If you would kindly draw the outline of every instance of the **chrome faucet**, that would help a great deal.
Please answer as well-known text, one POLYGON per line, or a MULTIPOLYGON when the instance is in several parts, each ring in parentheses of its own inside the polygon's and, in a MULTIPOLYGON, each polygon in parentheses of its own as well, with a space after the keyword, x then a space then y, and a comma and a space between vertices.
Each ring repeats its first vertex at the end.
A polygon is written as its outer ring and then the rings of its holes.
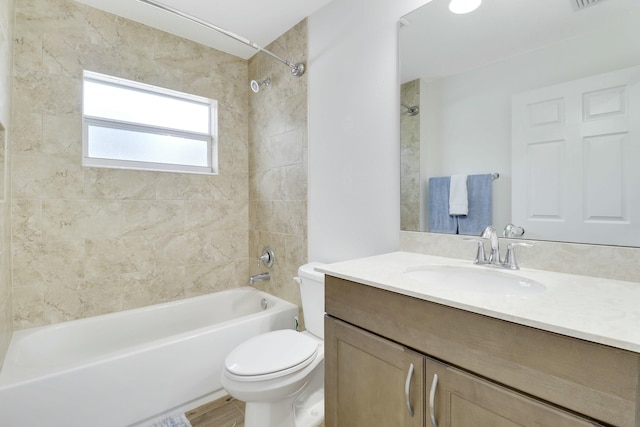
POLYGON ((500 265, 502 262, 500 255, 499 246, 499 242, 497 234, 495 228, 492 226, 487 226, 482 233, 481 237, 490 241, 491 249, 487 263, 494 265, 500 265))
POLYGON ((519 268, 515 258, 515 254, 514 250, 515 246, 521 246, 530 247, 534 244, 523 242, 513 242, 508 244, 506 257, 503 262, 500 254, 498 237, 495 229, 493 226, 489 226, 484 229, 479 238, 466 238, 463 240, 468 241, 477 242, 478 248, 474 264, 492 266, 514 270, 518 270, 519 268), (486 257, 483 239, 489 239, 491 250, 488 258, 486 257))
POLYGON ((249 284, 252 285, 259 281, 266 281, 270 280, 270 276, 269 272, 264 272, 266 273, 261 273, 256 275, 250 276, 249 280, 249 284))

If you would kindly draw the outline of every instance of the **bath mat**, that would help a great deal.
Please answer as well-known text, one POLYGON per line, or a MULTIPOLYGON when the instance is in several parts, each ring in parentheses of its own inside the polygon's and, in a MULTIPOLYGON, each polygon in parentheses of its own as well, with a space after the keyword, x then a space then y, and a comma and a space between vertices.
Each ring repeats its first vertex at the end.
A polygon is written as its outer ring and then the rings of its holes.
POLYGON ((177 415, 171 416, 159 421, 154 423, 149 427, 192 427, 192 426, 184 414, 177 415))

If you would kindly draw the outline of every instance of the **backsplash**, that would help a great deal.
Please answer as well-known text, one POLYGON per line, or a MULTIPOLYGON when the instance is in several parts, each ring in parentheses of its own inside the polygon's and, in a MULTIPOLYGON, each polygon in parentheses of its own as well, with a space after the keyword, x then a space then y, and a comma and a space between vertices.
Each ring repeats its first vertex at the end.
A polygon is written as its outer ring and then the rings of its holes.
MULTIPOLYGON (((528 248, 522 247, 516 248, 518 264, 523 267, 613 279, 640 282, 640 249, 636 248, 541 241, 526 241, 535 245, 528 248)), ((463 240, 463 236, 431 233, 411 232, 400 231, 401 250, 410 252, 464 259, 473 260, 476 254, 476 245, 463 240)), ((513 240, 505 239, 500 239, 503 256, 506 249, 506 244, 513 240)))
POLYGON ((249 208, 248 185, 248 63, 244 60, 69 0, 16 0, 13 96, 14 129, 10 140, 12 175, 13 312, 15 329, 19 329, 112 312, 245 285, 248 275, 249 208), (219 100, 219 176, 88 168, 81 167, 81 89, 83 68, 219 100))

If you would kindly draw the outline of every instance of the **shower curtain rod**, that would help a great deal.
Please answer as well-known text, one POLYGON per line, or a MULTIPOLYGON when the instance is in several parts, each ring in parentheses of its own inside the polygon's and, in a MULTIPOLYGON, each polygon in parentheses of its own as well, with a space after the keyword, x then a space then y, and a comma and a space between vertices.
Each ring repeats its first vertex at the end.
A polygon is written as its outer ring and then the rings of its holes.
POLYGON ((236 40, 257 50, 265 53, 289 67, 292 75, 297 77, 303 75, 305 71, 305 65, 302 63, 292 63, 282 58, 266 49, 251 41, 232 32, 217 26, 181 11, 153 0, 137 0, 143 3, 150 5, 178 16, 218 32, 236 40))

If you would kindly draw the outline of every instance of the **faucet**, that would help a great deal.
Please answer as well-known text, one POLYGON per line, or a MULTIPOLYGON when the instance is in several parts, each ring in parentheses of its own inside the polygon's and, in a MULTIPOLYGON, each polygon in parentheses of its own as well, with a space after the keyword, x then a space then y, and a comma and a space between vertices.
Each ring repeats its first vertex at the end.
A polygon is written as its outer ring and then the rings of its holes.
POLYGON ((266 273, 261 273, 256 275, 250 276, 249 280, 249 284, 252 285, 259 281, 266 281, 270 280, 270 276, 269 272, 264 272, 266 273))
POLYGON ((492 226, 487 226, 481 234, 479 238, 466 238, 463 240, 468 241, 477 242, 478 246, 478 249, 474 264, 481 265, 485 265, 514 270, 518 270, 519 267, 516 261, 514 247, 519 246, 530 247, 534 244, 523 242, 515 242, 509 243, 507 253, 504 262, 501 258, 499 248, 499 240, 495 228, 492 226), (483 239, 488 239, 491 246, 491 251, 488 260, 485 254, 483 239))
POLYGON ((485 239, 489 239, 491 247, 491 251, 487 263, 494 265, 499 265, 503 263, 500 258, 499 243, 498 237, 495 228, 492 226, 487 226, 482 233, 481 237, 485 239))

